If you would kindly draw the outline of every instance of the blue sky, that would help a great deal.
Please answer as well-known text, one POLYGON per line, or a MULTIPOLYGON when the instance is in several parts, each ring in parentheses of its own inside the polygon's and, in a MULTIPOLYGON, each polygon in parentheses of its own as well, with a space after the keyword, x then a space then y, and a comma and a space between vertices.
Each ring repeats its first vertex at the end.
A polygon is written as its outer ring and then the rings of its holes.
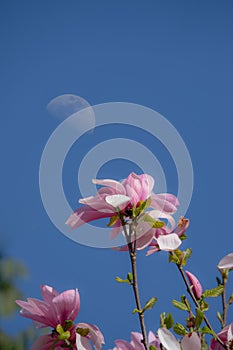
MULTIPOLYGON (((232 143, 233 33, 233 5, 231 0, 219 1, 136 1, 50 1, 10 1, 2 3, 0 12, 1 62, 0 68, 1 110, 1 214, 2 218, 1 243, 7 254, 25 263, 29 271, 29 277, 19 283, 26 296, 39 297, 39 285, 49 284, 60 290, 78 287, 81 295, 81 308, 78 320, 98 324, 106 338, 106 349, 111 348, 115 338, 129 339, 130 331, 140 329, 135 315, 130 315, 134 306, 130 289, 123 285, 117 285, 114 280, 117 275, 124 276, 129 270, 128 255, 107 249, 90 248, 73 242, 59 232, 51 222, 42 204, 39 188, 39 165, 45 143, 61 121, 47 113, 46 106, 52 98, 64 94, 75 94, 83 97, 92 105, 111 102, 129 102, 142 105, 156 110, 169 120, 182 136, 190 153, 193 164, 195 183, 192 200, 188 213, 191 223, 188 233, 189 238, 184 247, 193 247, 193 255, 187 269, 198 275, 205 289, 215 286, 216 265, 222 256, 232 251, 231 200, 233 194, 232 143)), ((119 126, 114 128, 109 126, 86 136, 70 150, 64 165, 64 188, 70 203, 75 210, 79 194, 76 177, 77 167, 82 158, 95 144, 114 137, 130 138, 143 144, 151 150, 161 162, 168 181, 169 192, 177 193, 177 177, 174 165, 168 153, 158 142, 142 131, 119 126)), ((160 301, 153 311, 148 312, 148 328, 155 330, 158 326, 159 312, 172 310, 171 300, 184 293, 185 289, 174 266, 167 263, 167 255, 162 253, 145 258, 143 253, 138 255, 142 298, 144 302, 154 294, 160 301)), ((119 179, 138 169, 136 165, 126 161, 117 160, 103 166, 99 171, 101 178, 114 177, 119 179)), ((30 323, 17 316, 13 320, 4 321, 5 328, 12 334, 30 323)), ((217 331, 218 325, 214 317, 219 304, 214 303, 209 315, 217 331)), ((232 279, 228 284, 230 293, 233 286, 232 279)), ((178 320, 183 314, 174 311, 178 320)), ((231 309, 229 315, 229 323, 233 315, 231 309)))

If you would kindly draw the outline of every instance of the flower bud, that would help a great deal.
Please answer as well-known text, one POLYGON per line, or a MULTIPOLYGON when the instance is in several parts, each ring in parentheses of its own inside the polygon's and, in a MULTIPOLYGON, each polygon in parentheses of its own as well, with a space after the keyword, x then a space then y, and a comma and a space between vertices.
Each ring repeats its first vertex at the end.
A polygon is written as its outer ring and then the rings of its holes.
POLYGON ((192 290, 194 294, 197 299, 201 299, 200 298, 202 294, 202 287, 199 281, 191 272, 187 271, 185 271, 190 283, 192 287, 192 290))

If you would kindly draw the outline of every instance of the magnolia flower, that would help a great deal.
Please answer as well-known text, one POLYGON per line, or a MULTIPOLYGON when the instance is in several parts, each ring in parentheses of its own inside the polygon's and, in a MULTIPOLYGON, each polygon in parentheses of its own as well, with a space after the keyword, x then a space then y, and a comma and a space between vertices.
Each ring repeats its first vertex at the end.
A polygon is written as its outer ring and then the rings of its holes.
POLYGON ((221 259, 217 266, 219 270, 228 269, 233 269, 233 253, 231 253, 227 255, 221 259))
POLYGON ((193 332, 184 336, 181 341, 181 346, 180 348, 180 344, 173 334, 167 329, 165 328, 159 328, 158 331, 158 335, 159 339, 164 347, 168 350, 181 350, 179 349, 186 350, 200 350, 201 348, 201 342, 199 337, 197 333, 193 332))
MULTIPOLYGON (((150 207, 164 213, 172 214, 177 210, 178 202, 177 198, 171 194, 155 194, 152 192, 154 185, 154 180, 150 175, 144 174, 138 175, 132 172, 126 179, 121 182, 109 179, 101 180, 93 180, 93 184, 105 186, 98 190, 97 195, 79 200, 80 203, 85 205, 75 211, 69 218, 66 223, 72 230, 88 222, 103 218, 117 216, 120 211, 123 218, 132 218, 132 209, 138 207, 141 203, 150 199, 151 201, 150 207)), ((113 238, 122 231, 121 220, 117 217, 113 230, 112 238, 113 238)))
MULTIPOLYGON (((229 349, 233 349, 233 323, 231 323, 231 324, 225 327, 217 334, 220 339, 225 344, 229 346, 229 349)), ((224 350, 224 348, 217 340, 213 339, 212 338, 210 345, 209 350, 224 350)))
MULTIPOLYGON (((143 337, 142 337, 141 333, 136 332, 132 332, 131 335, 131 341, 130 343, 124 340, 117 340, 115 341, 116 347, 112 350, 144 350, 144 346, 141 341, 142 341, 143 337)), ((148 335, 148 344, 149 348, 151 346, 157 347, 155 348, 160 349, 160 342, 158 338, 159 337, 156 337, 154 333, 150 331, 148 335)))
POLYGON ((97 326, 86 323, 79 323, 75 325, 73 322, 78 314, 80 306, 80 297, 77 289, 73 290, 68 290, 59 294, 53 287, 45 285, 41 287, 41 292, 43 300, 29 298, 25 301, 17 300, 16 303, 22 308, 20 312, 22 316, 32 319, 35 323, 35 327, 52 327, 53 329, 52 333, 38 338, 31 350, 48 350, 52 349, 57 350, 66 346, 73 349, 80 350, 90 349, 89 341, 91 340, 96 350, 100 350, 104 341, 103 336, 97 326))
POLYGON ((199 281, 191 272, 187 271, 185 271, 191 285, 192 289, 192 290, 194 294, 197 299, 200 299, 201 296, 203 291, 202 288, 202 287, 199 281))
MULTIPOLYGON (((172 216, 168 214, 162 213, 164 214, 159 214, 161 219, 167 219, 168 224, 163 227, 155 229, 153 239, 149 244, 150 247, 146 255, 150 255, 160 250, 169 251, 174 251, 180 246, 182 242, 180 238, 185 232, 189 226, 189 219, 181 217, 175 230, 175 222, 172 216)), ((159 216, 157 211, 153 210, 148 214, 155 219, 159 216)))

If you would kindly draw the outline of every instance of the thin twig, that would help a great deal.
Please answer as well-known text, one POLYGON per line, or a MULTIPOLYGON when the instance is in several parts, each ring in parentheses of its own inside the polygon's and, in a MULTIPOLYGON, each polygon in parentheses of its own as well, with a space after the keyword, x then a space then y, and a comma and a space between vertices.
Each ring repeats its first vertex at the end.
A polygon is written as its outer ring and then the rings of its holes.
POLYGON ((222 278, 223 292, 221 296, 222 296, 222 302, 223 312, 222 317, 223 315, 222 320, 223 320, 222 327, 223 329, 226 325, 227 319, 227 313, 229 305, 226 300, 226 292, 227 276, 224 274, 223 273, 222 278))
MULTIPOLYGON (((120 218, 121 222, 127 242, 131 264, 133 279, 131 283, 131 284, 133 288, 136 305, 137 309, 140 311, 142 310, 139 292, 138 285, 137 271, 136 258, 136 233, 134 228, 134 224, 128 224, 129 226, 129 232, 127 232, 125 223, 124 219, 121 215, 120 218), (134 237, 134 241, 132 243, 132 237, 134 237)), ((144 346, 145 350, 149 350, 148 348, 147 335, 144 317, 144 313, 142 312, 138 312, 139 319, 142 335, 142 343, 144 346)))
MULTIPOLYGON (((176 264, 181 274, 185 284, 187 288, 187 290, 189 294, 194 302, 196 306, 196 307, 200 308, 200 307, 199 303, 194 294, 191 287, 190 286, 187 279, 182 267, 178 264, 176 264)), ((213 328, 210 323, 208 319, 204 313, 204 320, 209 329, 211 330, 216 338, 217 341, 221 344, 224 349, 228 350, 228 348, 218 336, 213 329, 213 328)))

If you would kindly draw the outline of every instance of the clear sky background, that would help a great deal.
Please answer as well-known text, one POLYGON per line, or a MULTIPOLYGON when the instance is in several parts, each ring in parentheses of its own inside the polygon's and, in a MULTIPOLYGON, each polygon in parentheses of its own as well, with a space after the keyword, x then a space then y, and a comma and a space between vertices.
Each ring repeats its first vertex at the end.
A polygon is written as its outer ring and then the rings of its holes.
MULTIPOLYGON (((129 339, 131 330, 139 330, 137 316, 131 314, 134 304, 129 286, 115 283, 115 276, 124 276, 129 270, 129 263, 127 254, 105 249, 90 248, 71 241, 55 228, 44 209, 40 196, 38 175, 41 155, 49 136, 61 121, 47 113, 46 106, 52 98, 64 94, 75 94, 83 97, 92 105, 109 102, 130 102, 143 105, 158 111, 172 123, 184 140, 192 158, 195 180, 193 196, 188 212, 191 223, 187 240, 182 247, 193 247, 193 255, 187 268, 198 276, 205 289, 215 287, 216 266, 222 256, 233 251, 232 226, 233 171, 232 164, 233 142, 232 138, 233 46, 233 4, 231 0, 202 0, 106 1, 51 0, 47 1, 11 1, 0 2, 0 43, 1 173, 1 244, 6 254, 23 262, 29 270, 29 278, 18 283, 26 296, 40 297, 39 285, 48 284, 61 291, 67 289, 78 287, 81 295, 81 309, 77 320, 97 324, 104 333, 106 341, 105 350, 113 347, 115 338, 129 339)), ((162 253, 146 258, 143 251, 139 256, 139 266, 142 300, 145 301, 155 294, 159 300, 157 306, 147 314, 147 329, 156 330, 159 324, 159 314, 163 311, 174 311, 177 320, 182 320, 186 315, 174 309, 170 301, 186 292, 175 266, 167 263, 167 255, 162 253)), ((161 163, 168 180, 168 191, 177 194, 177 181, 174 165, 165 149, 148 135, 123 127, 101 128, 74 145, 64 165, 64 188, 72 207, 76 208, 79 195, 76 174, 80 159, 96 144, 112 137, 131 137, 152 150, 161 163)), ((98 171, 102 178, 114 177, 119 180, 132 171, 138 171, 137 165, 118 160, 107 164, 98 171)), ((17 315, 13 319, 1 321, 6 330, 13 334, 31 323, 17 315)), ((217 331, 219 327, 215 315, 221 304, 213 302, 213 307, 208 314, 217 331)), ((230 309, 229 322, 233 322, 233 313, 230 309)), ((228 292, 233 290, 232 275, 228 292)))

